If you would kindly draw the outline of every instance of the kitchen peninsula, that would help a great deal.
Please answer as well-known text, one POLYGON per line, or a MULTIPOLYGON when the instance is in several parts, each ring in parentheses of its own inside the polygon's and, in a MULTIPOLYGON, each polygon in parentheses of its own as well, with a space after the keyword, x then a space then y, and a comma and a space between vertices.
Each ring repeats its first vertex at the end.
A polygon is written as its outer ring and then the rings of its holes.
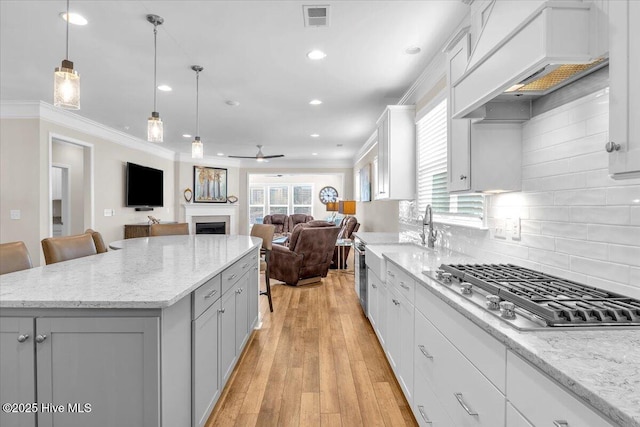
POLYGON ((0 286, 0 326, 2 367, 0 392, 2 403, 30 404, 36 401, 38 405, 16 407, 16 413, 3 411, 0 415, 1 425, 37 425, 62 425, 104 426, 109 425, 170 426, 204 425, 258 320, 259 239, 241 235, 189 235, 137 239, 120 250, 5 275, 0 286), (43 409, 61 409, 54 412, 43 409))

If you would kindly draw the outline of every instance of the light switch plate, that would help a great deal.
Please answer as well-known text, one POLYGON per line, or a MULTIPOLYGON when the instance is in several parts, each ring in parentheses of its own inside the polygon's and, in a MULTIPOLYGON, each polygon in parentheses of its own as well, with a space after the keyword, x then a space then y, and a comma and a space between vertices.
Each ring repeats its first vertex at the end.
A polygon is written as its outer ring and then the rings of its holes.
POLYGON ((105 217, 114 216, 114 210, 112 209, 104 209, 104 215, 105 217))
POLYGON ((10 216, 11 220, 20 220, 21 218, 21 211, 19 210, 11 210, 10 212, 10 216))
POLYGON ((506 239, 506 231, 505 227, 507 222, 503 219, 494 219, 494 237, 500 239, 506 239))
POLYGON ((520 240, 521 238, 521 221, 519 217, 516 217, 511 220, 510 228, 511 238, 513 240, 520 240))

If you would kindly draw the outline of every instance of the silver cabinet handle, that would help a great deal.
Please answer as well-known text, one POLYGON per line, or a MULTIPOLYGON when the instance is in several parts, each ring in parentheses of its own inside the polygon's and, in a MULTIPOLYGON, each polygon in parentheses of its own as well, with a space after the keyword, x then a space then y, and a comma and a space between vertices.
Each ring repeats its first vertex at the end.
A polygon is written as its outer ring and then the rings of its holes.
POLYGON ((387 272, 387 274, 391 277, 395 277, 395 273, 394 275, 389 269, 387 272))
POLYGON ((392 299, 392 301, 396 306, 400 305, 400 302, 398 300, 394 299, 392 299))
POLYGON ((401 281, 400 284, 401 287, 407 290, 410 290, 410 287, 405 284, 405 283, 401 281))
POLYGON ((45 334, 40 334, 36 336, 35 340, 37 343, 41 343, 45 341, 47 339, 47 335, 45 334))
POLYGON ((612 141, 606 142, 605 149, 607 153, 611 153, 615 151, 619 151, 621 147, 621 145, 616 143, 612 141))
POLYGON ((240 288, 236 290, 237 295, 238 294, 241 294, 243 292, 243 288, 240 288))
POLYGON ((425 357, 429 359, 433 360, 433 356, 429 354, 424 346, 425 345, 418 345, 418 347, 425 357))
POLYGON ((29 336, 28 334, 21 334, 17 337, 17 341, 20 343, 22 343, 28 340, 29 336))
POLYGON ((222 314, 224 314, 226 310, 225 308, 221 308, 223 309, 218 309, 218 312, 222 314))
POLYGON ((234 274, 230 276, 230 278, 229 276, 227 280, 233 280, 236 276, 237 278, 237 274, 234 274))
POLYGON ((467 176, 466 176, 462 174, 460 176, 460 180, 463 180, 467 179, 467 176))
POLYGON ((554 427, 569 427, 569 423, 565 420, 554 420, 553 423, 554 427))
POLYGON ((254 271, 258 271, 258 267, 254 267, 253 269, 254 271))
POLYGON ((247 266, 248 268, 248 265, 250 264, 246 263, 242 265, 242 269, 245 269, 247 266))
POLYGON ((460 404, 467 413, 472 416, 476 416, 479 414, 476 412, 472 412, 472 410, 468 407, 466 403, 464 402, 462 393, 454 393, 454 395, 460 404))
POLYGON ((377 289, 377 285, 373 284, 371 285, 373 289, 377 289))
POLYGON ((253 255, 252 258, 254 260, 258 259, 257 258, 257 255, 253 255))
POLYGON ((420 413, 420 414, 425 422, 426 423, 431 425, 432 424, 433 424, 427 417, 424 411, 424 407, 422 405, 418 405, 418 409, 420 413))
POLYGON ((208 294, 204 296, 204 299, 208 299, 214 296, 217 292, 217 290, 213 289, 215 290, 213 290, 208 294))

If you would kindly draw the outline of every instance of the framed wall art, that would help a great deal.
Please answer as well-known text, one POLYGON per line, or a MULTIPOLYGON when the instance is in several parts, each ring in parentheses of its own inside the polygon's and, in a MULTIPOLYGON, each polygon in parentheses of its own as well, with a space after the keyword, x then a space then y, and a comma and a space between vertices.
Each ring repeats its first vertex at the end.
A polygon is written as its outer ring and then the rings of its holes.
POLYGON ((194 180, 193 189, 193 199, 194 203, 227 203, 227 169, 203 166, 194 166, 193 180, 194 180))

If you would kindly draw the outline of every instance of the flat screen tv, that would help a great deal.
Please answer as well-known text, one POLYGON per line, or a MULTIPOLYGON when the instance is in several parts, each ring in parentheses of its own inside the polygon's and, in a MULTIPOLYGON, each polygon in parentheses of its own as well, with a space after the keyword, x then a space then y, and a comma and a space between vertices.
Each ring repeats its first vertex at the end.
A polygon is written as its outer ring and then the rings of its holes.
POLYGON ((125 205, 128 207, 147 208, 163 206, 163 170, 151 168, 128 162, 126 168, 126 196, 125 205))

